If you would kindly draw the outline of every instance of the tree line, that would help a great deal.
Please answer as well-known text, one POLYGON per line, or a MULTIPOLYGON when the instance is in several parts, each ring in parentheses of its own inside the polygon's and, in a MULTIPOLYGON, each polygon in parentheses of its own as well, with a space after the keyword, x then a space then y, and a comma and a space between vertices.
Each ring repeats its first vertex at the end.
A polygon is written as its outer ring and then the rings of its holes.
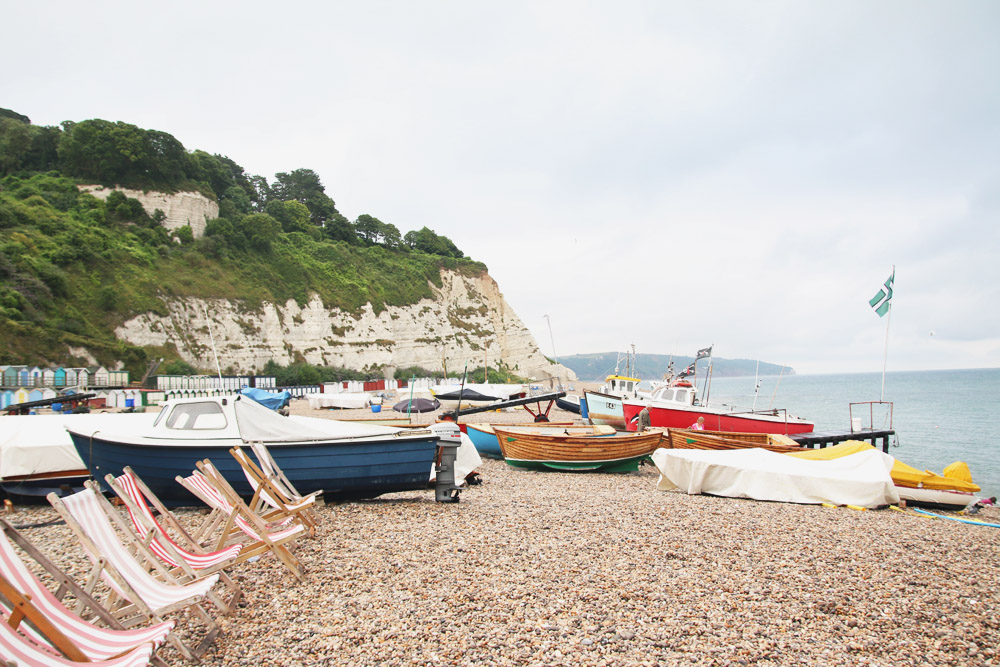
POLYGON ((456 259, 466 258, 464 253, 448 238, 426 227, 402 234, 397 227, 366 213, 351 221, 339 212, 315 171, 305 168, 276 173, 271 183, 263 176, 250 174, 228 157, 199 150, 188 151, 176 138, 166 132, 143 129, 131 124, 98 119, 62 122, 61 127, 35 126, 26 115, 0 108, 0 177, 54 171, 71 178, 102 185, 173 192, 194 189, 218 201, 219 217, 207 225, 206 236, 215 237, 214 254, 251 249, 267 251, 279 233, 303 232, 315 240, 339 241, 356 246, 377 246, 400 252, 414 251, 456 259))

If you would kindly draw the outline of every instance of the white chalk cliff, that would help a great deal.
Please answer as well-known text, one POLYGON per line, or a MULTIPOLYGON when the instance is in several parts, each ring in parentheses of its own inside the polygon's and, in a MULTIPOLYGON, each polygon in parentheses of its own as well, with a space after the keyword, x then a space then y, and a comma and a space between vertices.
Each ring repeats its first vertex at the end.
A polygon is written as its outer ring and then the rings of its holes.
POLYGON ((218 217, 219 213, 218 203, 197 192, 181 192, 170 194, 161 192, 136 190, 118 187, 109 188, 99 185, 79 185, 79 189, 103 200, 116 190, 128 197, 138 200, 150 216, 159 208, 166 216, 162 223, 165 228, 172 231, 187 225, 191 227, 195 239, 203 236, 207 221, 218 217))
POLYGON ((431 286, 435 297, 406 307, 389 307, 376 314, 369 303, 359 315, 326 308, 316 295, 302 308, 293 299, 283 304, 264 303, 259 309, 249 310, 239 302, 161 296, 170 314, 163 316, 147 313, 130 319, 115 331, 118 338, 140 346, 175 345, 181 356, 194 366, 207 369, 216 367, 211 344, 213 335, 220 365, 245 371, 260 370, 271 358, 282 365, 301 360, 316 365, 359 369, 420 367, 432 371, 461 371, 467 362, 470 369, 486 365, 496 369, 498 361, 507 365, 515 374, 540 381, 555 377, 565 382, 577 380, 572 370, 546 359, 528 329, 505 301, 494 280, 487 273, 470 277, 451 271, 442 271, 442 287, 431 286))

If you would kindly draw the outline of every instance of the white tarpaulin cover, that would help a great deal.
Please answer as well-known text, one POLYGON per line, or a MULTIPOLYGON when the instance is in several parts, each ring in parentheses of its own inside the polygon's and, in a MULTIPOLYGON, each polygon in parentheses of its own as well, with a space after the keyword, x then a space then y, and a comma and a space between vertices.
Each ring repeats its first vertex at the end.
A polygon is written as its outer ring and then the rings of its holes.
POLYGON ((761 500, 810 504, 826 503, 870 507, 898 503, 899 498, 890 474, 894 458, 874 449, 828 461, 804 460, 757 448, 719 451, 666 449, 660 447, 651 456, 661 475, 657 488, 664 491, 678 488, 689 494, 705 494, 761 500))
POLYGON ((56 472, 86 470, 85 466, 78 454, 66 429, 67 424, 87 428, 94 431, 115 427, 124 423, 149 427, 157 414, 135 414, 93 413, 91 414, 6 416, 0 417, 0 478, 56 472))
POLYGON ((347 409, 357 409, 366 407, 371 401, 372 397, 369 393, 311 393, 304 395, 312 409, 332 408, 347 409))

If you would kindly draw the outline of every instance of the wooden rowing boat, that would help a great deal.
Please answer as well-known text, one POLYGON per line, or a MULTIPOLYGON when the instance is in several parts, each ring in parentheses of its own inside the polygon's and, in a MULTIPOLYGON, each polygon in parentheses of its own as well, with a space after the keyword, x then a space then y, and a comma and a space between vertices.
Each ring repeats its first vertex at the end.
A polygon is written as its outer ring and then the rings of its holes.
POLYGON ((662 446, 666 448, 683 449, 722 450, 752 448, 760 448, 780 453, 797 452, 803 451, 803 447, 787 436, 763 433, 705 431, 683 429, 669 429, 664 433, 662 446))
MULTIPOLYGON (((503 429, 520 433, 557 433, 562 435, 589 436, 606 436, 615 434, 615 429, 609 426, 598 426, 586 424, 574 424, 570 422, 540 422, 536 423, 508 424, 500 425, 503 429)), ((504 459, 496 434, 494 430, 494 424, 486 423, 467 423, 466 432, 480 455, 490 458, 504 459)))
POLYGON ((624 472, 637 470, 640 462, 647 457, 659 446, 662 432, 657 430, 640 433, 621 433, 605 436, 587 436, 531 433, 504 430, 502 426, 495 424, 494 429, 503 455, 508 464, 512 466, 540 470, 548 469, 574 471, 587 471, 624 472))

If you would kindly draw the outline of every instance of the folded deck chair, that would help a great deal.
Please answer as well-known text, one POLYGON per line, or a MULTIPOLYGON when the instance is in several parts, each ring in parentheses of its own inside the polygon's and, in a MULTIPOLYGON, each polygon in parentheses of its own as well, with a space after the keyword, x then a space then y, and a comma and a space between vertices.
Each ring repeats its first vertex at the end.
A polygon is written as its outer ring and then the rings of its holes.
POLYGON ((122 517, 100 493, 93 481, 87 481, 82 491, 61 498, 52 492, 46 497, 72 530, 94 566, 86 586, 91 591, 99 578, 112 590, 104 604, 126 627, 141 621, 162 623, 166 614, 189 610, 206 626, 205 635, 198 646, 192 647, 183 641, 175 629, 166 638, 187 660, 197 661, 222 630, 202 606, 207 594, 220 578, 215 574, 181 585, 144 543, 135 536, 122 517), (132 551, 121 542, 127 540, 132 551))
POLYGON ((285 545, 303 535, 306 529, 305 523, 297 520, 286 526, 270 526, 264 519, 252 511, 209 461, 197 461, 198 469, 187 477, 176 476, 177 481, 211 508, 212 512, 197 535, 203 539, 221 527, 221 532, 215 548, 220 548, 234 541, 250 539, 239 555, 241 560, 268 552, 273 553, 299 579, 304 579, 304 571, 300 563, 285 545))
POLYGON ((126 467, 122 475, 117 478, 110 474, 105 476, 105 481, 124 503, 136 533, 159 559, 182 573, 174 572, 175 576, 182 583, 219 572, 220 580, 231 593, 228 601, 223 601, 217 593, 210 591, 207 597, 225 614, 231 613, 235 608, 242 594, 241 590, 223 569, 234 564, 242 548, 239 544, 210 552, 203 548, 190 536, 177 519, 139 478, 130 467, 126 467), (161 520, 174 530, 184 545, 174 540, 163 525, 154 517, 150 504, 158 511, 161 520))
POLYGON ((61 570, 5 520, 0 519, 0 531, 4 532, 0 540, 0 575, 15 589, 25 596, 71 642, 90 660, 98 661, 113 658, 145 643, 151 643, 154 649, 160 646, 174 626, 174 621, 167 621, 144 628, 127 630, 83 588, 61 570), (14 543, 59 585, 54 594, 38 579, 15 549, 14 543), (90 623, 61 602, 61 598, 68 594, 75 598, 78 611, 93 616, 95 623, 90 623))
POLYGON ((119 655, 106 659, 92 661, 67 637, 62 633, 51 619, 32 603, 30 597, 17 590, 7 579, 0 577, 0 594, 11 603, 10 613, 0 625, 0 658, 7 664, 14 664, 23 667, 61 667, 84 664, 108 667, 142 667, 149 664, 154 649, 153 642, 144 642, 119 655))
POLYGON ((323 505, 322 497, 323 491, 319 490, 304 496, 297 490, 279 466, 264 443, 260 441, 251 441, 250 445, 257 459, 261 469, 269 480, 283 493, 285 497, 294 502, 302 501, 310 497, 315 498, 315 505, 323 505))
POLYGON ((268 521, 278 520, 285 516, 299 517, 308 529, 310 536, 315 537, 317 522, 311 510, 315 505, 316 496, 312 494, 304 498, 293 499, 288 497, 248 455, 241 447, 230 448, 230 453, 241 467, 248 482, 254 491, 254 495, 248 506, 268 521))

